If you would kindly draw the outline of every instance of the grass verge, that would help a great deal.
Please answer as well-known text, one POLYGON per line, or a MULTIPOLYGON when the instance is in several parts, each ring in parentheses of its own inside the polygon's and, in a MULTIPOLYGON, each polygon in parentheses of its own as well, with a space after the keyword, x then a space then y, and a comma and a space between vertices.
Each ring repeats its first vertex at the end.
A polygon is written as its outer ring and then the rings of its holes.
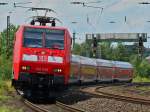
POLYGON ((18 108, 11 103, 15 102, 13 103, 18 102, 15 100, 17 100, 14 96, 13 98, 13 94, 14 90, 12 86, 11 85, 11 81, 6 81, 0 80, 0 112, 22 112, 24 111, 20 108, 18 108))
POLYGON ((150 82, 150 78, 143 77, 137 76, 133 79, 133 82, 150 82))
POLYGON ((16 109, 13 107, 1 106, 0 107, 0 112, 23 112, 22 109, 16 109))

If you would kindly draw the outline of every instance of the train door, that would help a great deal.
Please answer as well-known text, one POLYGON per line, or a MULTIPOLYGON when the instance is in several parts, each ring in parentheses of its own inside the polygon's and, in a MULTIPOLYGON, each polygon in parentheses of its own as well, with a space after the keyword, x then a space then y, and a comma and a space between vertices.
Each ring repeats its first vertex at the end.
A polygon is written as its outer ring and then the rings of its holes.
POLYGON ((125 62, 121 62, 117 61, 115 63, 115 69, 116 67, 115 74, 116 72, 115 76, 115 80, 116 79, 120 81, 127 81, 131 79, 131 77, 130 77, 132 73, 132 69, 131 71, 132 67, 131 64, 125 62))
POLYGON ((110 61, 99 59, 98 61, 97 59, 98 67, 98 76, 100 81, 112 81, 113 77, 113 63, 110 61))
POLYGON ((85 82, 92 82, 96 80, 97 80, 97 66, 96 59, 92 59, 84 57, 85 58, 81 58, 81 63, 80 72, 81 80, 85 82))
POLYGON ((71 60, 71 72, 69 82, 71 83, 75 83, 79 81, 80 79, 80 57, 76 55, 72 55, 71 60))

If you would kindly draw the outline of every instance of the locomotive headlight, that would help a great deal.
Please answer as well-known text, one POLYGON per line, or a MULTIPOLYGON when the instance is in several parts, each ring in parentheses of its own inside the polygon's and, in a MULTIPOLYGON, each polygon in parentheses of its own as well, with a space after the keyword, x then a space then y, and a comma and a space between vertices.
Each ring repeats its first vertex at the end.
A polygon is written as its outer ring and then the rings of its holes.
POLYGON ((30 70, 30 66, 22 66, 22 70, 30 70))
POLYGON ((26 66, 22 66, 22 70, 26 70, 26 66))
POLYGON ((55 63, 63 63, 63 57, 55 56, 48 56, 48 62, 55 63))
POLYGON ((52 71, 60 73, 61 71, 62 73, 62 69, 55 69, 52 71))
POLYGON ((26 61, 38 61, 38 59, 37 55, 31 55, 23 54, 23 59, 21 60, 26 61))
POLYGON ((62 69, 58 69, 58 72, 62 72, 62 69))

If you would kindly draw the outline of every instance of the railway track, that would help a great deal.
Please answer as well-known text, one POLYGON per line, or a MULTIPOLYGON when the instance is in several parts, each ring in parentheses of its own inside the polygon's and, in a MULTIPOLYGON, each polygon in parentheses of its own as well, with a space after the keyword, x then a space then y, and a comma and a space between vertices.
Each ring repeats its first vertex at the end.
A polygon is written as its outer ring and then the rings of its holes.
POLYGON ((84 110, 73 107, 70 106, 65 104, 58 101, 56 101, 56 105, 59 107, 63 108, 63 109, 68 111, 71 112, 86 112, 84 110))
POLYGON ((51 112, 51 111, 41 107, 35 104, 34 104, 27 100, 22 101, 30 108, 35 111, 38 112, 51 112))
MULTIPOLYGON (((117 99, 117 100, 130 102, 138 104, 150 105, 150 100, 148 99, 137 98, 129 96, 122 95, 110 93, 103 91, 102 92, 101 88, 109 87, 105 85, 104 86, 94 87, 88 87, 90 88, 87 87, 83 89, 83 87, 81 90, 82 92, 86 92, 97 96, 100 97, 112 99, 117 99)), ((133 84, 131 86, 138 85, 137 83, 133 84)), ((125 85, 127 84, 123 85, 121 86, 129 86, 131 85, 125 85)), ((121 85, 114 85, 116 86, 120 86, 121 85)), ((148 85, 150 84, 145 84, 148 85)))
POLYGON ((55 104, 45 104, 47 105, 41 104, 35 104, 24 98, 23 97, 23 92, 19 90, 16 90, 16 91, 21 97, 21 101, 23 101, 25 105, 31 109, 36 112, 87 112, 85 110, 79 109, 63 103, 58 101, 55 102, 55 104))
POLYGON ((61 112, 86 112, 84 110, 78 109, 74 107, 72 107, 63 103, 62 103, 58 101, 57 100, 55 104, 45 105, 47 106, 43 105, 33 104, 33 103, 27 100, 24 100, 24 103, 30 108, 34 111, 37 112, 56 112, 60 111, 61 112))
MULTIPOLYGON (((95 96, 101 97, 103 98, 116 99, 122 101, 131 102, 137 104, 141 104, 150 105, 150 100, 137 98, 131 97, 115 94, 109 93, 102 90, 101 88, 109 87, 112 85, 103 84, 105 85, 98 86, 94 87, 96 86, 88 86, 88 87, 86 86, 81 88, 81 91, 84 92, 92 94, 95 96)), ((36 112, 85 112, 85 110, 78 109, 73 107, 69 105, 67 105, 58 101, 57 100, 55 104, 50 104, 46 105, 42 104, 36 104, 32 103, 29 101, 25 99, 23 99, 24 103, 30 108, 36 112)), ((139 86, 139 84, 115 84, 111 86, 122 86, 126 87, 131 86, 139 86)), ((145 84, 148 85, 149 87, 149 84, 145 84)), ((142 85, 144 85, 143 83, 142 85)))
POLYGON ((125 101, 136 103, 149 105, 150 104, 150 100, 143 99, 139 98, 130 97, 121 95, 113 94, 105 92, 99 90, 99 88, 96 88, 95 92, 98 93, 100 93, 98 94, 104 97, 111 98, 112 98, 125 101))

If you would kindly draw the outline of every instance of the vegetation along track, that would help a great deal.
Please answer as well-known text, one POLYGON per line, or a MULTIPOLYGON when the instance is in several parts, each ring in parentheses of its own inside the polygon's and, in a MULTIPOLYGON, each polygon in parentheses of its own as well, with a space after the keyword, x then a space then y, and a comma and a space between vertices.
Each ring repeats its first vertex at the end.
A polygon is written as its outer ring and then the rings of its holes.
MULTIPOLYGON (((125 95, 120 95, 107 92, 106 92, 102 90, 101 89, 101 88, 110 87, 112 86, 110 85, 102 85, 104 86, 92 87, 85 87, 81 89, 81 91, 89 93, 95 95, 99 97, 103 97, 113 99, 117 99, 117 100, 130 102, 138 104, 150 105, 150 99, 147 99, 137 98, 125 95)), ((121 84, 111 85, 114 86, 121 86, 125 87, 136 86, 145 86, 143 85, 148 86, 150 86, 150 83, 133 83, 129 84, 125 84, 119 85, 121 84)))

